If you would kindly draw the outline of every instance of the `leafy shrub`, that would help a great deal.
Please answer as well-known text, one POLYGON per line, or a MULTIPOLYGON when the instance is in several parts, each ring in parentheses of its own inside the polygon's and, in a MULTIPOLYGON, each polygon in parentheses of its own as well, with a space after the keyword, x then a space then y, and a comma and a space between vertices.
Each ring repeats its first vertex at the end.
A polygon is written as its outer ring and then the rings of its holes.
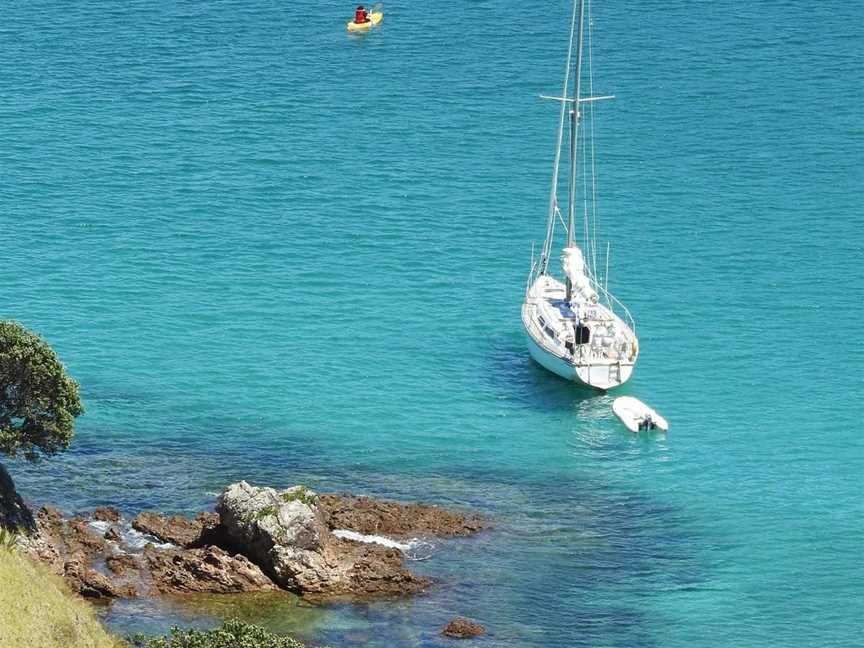
POLYGON ((170 635, 166 637, 147 640, 139 636, 132 639, 133 645, 142 648, 304 648, 303 644, 291 638, 275 635, 259 627, 238 621, 232 620, 224 623, 222 627, 208 631, 172 629, 170 635))
POLYGON ((309 506, 313 506, 316 502, 316 495, 304 486, 299 486, 294 489, 284 493, 280 496, 284 502, 299 501, 309 506))
POLYGON ((63 365, 51 347, 41 338, 16 322, 0 320, 0 451, 12 457, 21 456, 34 461, 39 453, 52 454, 67 449, 73 435, 74 419, 83 412, 77 383, 68 376, 63 365))

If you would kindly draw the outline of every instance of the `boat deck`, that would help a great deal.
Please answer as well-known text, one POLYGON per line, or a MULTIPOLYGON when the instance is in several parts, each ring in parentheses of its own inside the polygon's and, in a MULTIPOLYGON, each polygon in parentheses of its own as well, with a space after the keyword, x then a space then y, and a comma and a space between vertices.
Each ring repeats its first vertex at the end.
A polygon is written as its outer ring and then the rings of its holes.
POLYGON ((549 276, 538 277, 529 290, 526 302, 527 312, 523 313, 528 331, 538 344, 565 361, 577 366, 602 365, 632 365, 638 352, 638 344, 635 335, 621 318, 608 305, 597 303, 581 303, 569 304, 565 301, 566 289, 564 284, 549 276), (584 342, 577 343, 576 334, 588 337, 584 342), (582 331, 583 326, 588 332, 582 331))

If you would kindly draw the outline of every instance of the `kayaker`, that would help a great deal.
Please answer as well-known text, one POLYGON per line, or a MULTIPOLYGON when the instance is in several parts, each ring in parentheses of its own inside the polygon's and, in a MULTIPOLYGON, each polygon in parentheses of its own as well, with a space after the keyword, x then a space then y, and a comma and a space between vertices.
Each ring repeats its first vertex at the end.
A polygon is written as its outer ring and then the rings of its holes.
POLYGON ((354 22, 357 24, 361 24, 369 22, 370 20, 368 13, 363 5, 359 5, 355 11, 355 15, 354 22))

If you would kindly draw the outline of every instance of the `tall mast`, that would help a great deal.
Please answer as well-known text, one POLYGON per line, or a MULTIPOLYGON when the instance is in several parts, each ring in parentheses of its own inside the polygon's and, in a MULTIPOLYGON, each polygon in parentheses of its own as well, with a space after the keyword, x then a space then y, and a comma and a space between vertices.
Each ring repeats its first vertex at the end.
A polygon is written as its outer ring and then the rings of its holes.
POLYGON ((565 67, 565 72, 561 100, 561 104, 552 179, 549 202, 546 236, 541 256, 540 264, 541 274, 545 274, 548 268, 548 263, 551 252, 553 233, 557 207, 557 194, 559 175, 559 170, 565 120, 567 113, 567 103, 565 99, 568 91, 573 44, 576 27, 577 7, 577 2, 574 0, 572 13, 568 52, 565 67))
POLYGON ((574 229, 575 197, 577 178, 578 129, 581 116, 580 111, 581 89, 581 70, 583 54, 584 8, 585 0, 580 0, 579 19, 579 30, 573 101, 571 113, 570 136, 570 173, 568 209, 568 246, 574 245, 575 241, 574 229))
MULTIPOLYGON (((568 208, 567 247, 575 246, 575 237, 574 233, 575 223, 575 197, 577 178, 578 130, 580 119, 581 78, 581 70, 583 54, 584 10, 585 0, 579 0, 579 20, 577 57, 575 71, 574 92, 571 115, 570 134, 570 176, 568 198, 568 208)), ((566 284, 567 292, 566 298, 570 303, 572 295, 572 285, 568 276, 566 284)))

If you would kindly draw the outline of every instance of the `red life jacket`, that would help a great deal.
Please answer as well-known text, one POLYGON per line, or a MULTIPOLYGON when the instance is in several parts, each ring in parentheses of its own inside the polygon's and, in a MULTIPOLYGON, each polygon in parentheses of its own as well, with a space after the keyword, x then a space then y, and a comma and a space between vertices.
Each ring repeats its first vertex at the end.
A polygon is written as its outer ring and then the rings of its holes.
POLYGON ((365 23, 369 21, 368 15, 365 9, 358 9, 355 13, 354 23, 359 24, 365 23))

